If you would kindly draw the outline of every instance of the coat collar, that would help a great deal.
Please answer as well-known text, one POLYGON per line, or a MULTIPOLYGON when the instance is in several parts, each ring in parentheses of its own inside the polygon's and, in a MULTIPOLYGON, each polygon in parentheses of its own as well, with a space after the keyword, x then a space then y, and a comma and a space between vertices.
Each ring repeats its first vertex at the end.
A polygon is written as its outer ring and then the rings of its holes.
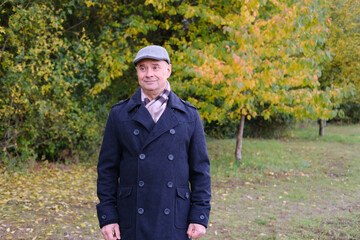
POLYGON ((130 97, 127 107, 128 114, 129 113, 134 110, 134 114, 130 114, 132 117, 132 119, 138 122, 146 128, 148 132, 150 132, 154 126, 155 124, 149 112, 141 101, 141 89, 139 88, 131 98, 130 97))
POLYGON ((172 109, 168 108, 166 108, 162 115, 159 119, 156 124, 154 124, 153 128, 151 131, 151 133, 146 140, 143 146, 144 149, 148 144, 149 144, 159 137, 163 134, 176 127, 179 123, 178 119, 176 115, 172 109))
POLYGON ((141 88, 139 87, 137 91, 134 94, 129 100, 129 102, 127 106, 127 108, 128 112, 132 111, 134 108, 140 106, 138 105, 142 105, 141 98, 141 88))
POLYGON ((187 112, 186 111, 183 100, 180 99, 176 94, 171 91, 169 97, 168 103, 168 107, 173 109, 177 109, 183 112, 187 112))
POLYGON ((167 102, 167 107, 160 118, 156 124, 153 120, 150 114, 144 105, 141 101, 141 92, 140 87, 135 93, 129 100, 127 107, 127 110, 129 113, 134 110, 136 112, 132 115, 132 119, 138 122, 146 128, 151 133, 145 142, 143 147, 145 147, 161 135, 173 128, 179 124, 178 118, 174 112, 174 108, 181 111, 184 112, 186 111, 184 104, 181 99, 178 98, 175 93, 171 91, 169 97, 168 104, 167 102))
MULTIPOLYGON (((185 105, 184 107, 184 102, 172 91, 171 90, 169 97, 169 99, 167 105, 168 108, 176 109, 186 112, 185 105)), ((139 107, 139 106, 143 105, 141 101, 141 88, 139 87, 138 89, 130 99, 127 108, 128 112, 132 111, 135 107, 139 107)))

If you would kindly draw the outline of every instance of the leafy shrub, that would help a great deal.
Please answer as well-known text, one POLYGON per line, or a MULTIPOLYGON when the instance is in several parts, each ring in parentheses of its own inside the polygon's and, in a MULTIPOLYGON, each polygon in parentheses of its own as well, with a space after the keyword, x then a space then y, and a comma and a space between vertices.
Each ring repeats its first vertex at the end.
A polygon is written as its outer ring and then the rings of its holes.
POLYGON ((350 100, 346 101, 344 103, 340 105, 340 109, 342 110, 343 114, 338 116, 335 118, 330 121, 349 123, 352 123, 357 124, 355 123, 360 123, 360 105, 358 102, 350 100))
POLYGON ((97 97, 89 94, 90 90, 95 82, 95 72, 94 58, 92 53, 93 43, 83 34, 79 34, 78 39, 72 42, 63 37, 63 28, 61 24, 65 16, 61 10, 55 10, 45 5, 33 4, 28 8, 14 7, 14 12, 9 19, 7 49, 12 50, 4 53, 2 60, 0 102, 1 124, 0 128, 1 162, 13 166, 21 166, 28 161, 38 159, 56 160, 68 158, 75 160, 76 156, 84 154, 88 156, 99 143, 101 136, 97 103, 97 97))
POLYGON ((254 137, 259 138, 279 138, 284 137, 288 135, 288 131, 292 129, 295 125, 296 119, 288 116, 284 114, 277 114, 266 120, 261 117, 257 117, 245 123, 244 136, 254 137))
MULTIPOLYGON (((245 120, 244 132, 243 137, 265 138, 279 138, 287 136, 289 130, 291 130, 295 125, 296 119, 283 114, 276 114, 276 115, 266 120, 262 117, 257 117, 250 120, 245 120)), ((227 120, 221 124, 213 121, 212 123, 204 122, 204 128, 207 135, 214 138, 233 138, 237 137, 239 125, 239 123, 232 122, 227 120)))

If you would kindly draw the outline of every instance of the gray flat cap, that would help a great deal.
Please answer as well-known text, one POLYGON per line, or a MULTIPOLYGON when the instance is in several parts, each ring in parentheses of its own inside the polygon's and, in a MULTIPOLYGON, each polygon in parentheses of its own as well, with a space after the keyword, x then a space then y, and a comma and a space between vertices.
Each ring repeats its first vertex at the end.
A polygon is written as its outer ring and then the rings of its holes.
POLYGON ((155 45, 151 45, 146 47, 145 47, 138 51, 138 52, 133 62, 135 65, 141 60, 146 59, 163 60, 170 64, 170 59, 168 53, 166 49, 160 46, 155 45))

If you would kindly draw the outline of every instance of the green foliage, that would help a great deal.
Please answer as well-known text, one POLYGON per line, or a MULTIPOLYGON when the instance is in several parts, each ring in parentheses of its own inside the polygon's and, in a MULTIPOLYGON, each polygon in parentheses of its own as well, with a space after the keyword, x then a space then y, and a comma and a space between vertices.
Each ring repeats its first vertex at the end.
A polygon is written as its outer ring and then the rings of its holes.
POLYGON ((298 119, 309 118, 331 118, 335 116, 343 86, 327 85, 320 89, 318 79, 322 74, 322 67, 331 57, 325 45, 327 34, 327 9, 322 0, 310 1, 261 0, 180 1, 174 0, 141 0, 127 1, 105 0, 61 0, 43 1, 5 0, 0 5, 0 76, 1 80, 0 101, 0 136, 1 162, 10 165, 21 165, 29 160, 40 159, 55 160, 81 157, 87 159, 91 153, 98 148, 107 113, 111 105, 131 95, 138 87, 136 75, 132 61, 137 50, 148 44, 162 44, 169 52, 172 62, 171 88, 178 94, 198 106, 206 126, 216 130, 218 124, 227 124, 226 136, 238 129, 231 129, 243 114, 249 119, 273 119, 272 125, 278 116, 293 116, 298 119))
POLYGON ((333 119, 336 121, 341 121, 345 123, 351 123, 355 124, 356 123, 360 123, 360 107, 359 100, 358 102, 355 96, 353 99, 345 99, 343 103, 343 104, 340 105, 340 109, 344 112, 344 115, 340 117, 333 119))
POLYGON ((87 156, 94 151, 94 143, 99 143, 99 126, 96 103, 96 97, 87 94, 96 82, 96 70, 92 48, 93 44, 84 32, 80 33, 73 39, 65 38, 62 24, 66 19, 66 13, 61 9, 57 10, 50 6, 35 3, 24 6, 11 1, 7 6, 6 10, 12 9, 8 19, 8 26, 5 31, 6 41, 3 48, 1 67, 1 96, 0 101, 1 123, 0 129, 1 141, 1 159, 4 164, 14 166, 22 164, 32 159, 40 159, 56 160, 68 158, 73 159, 83 154, 87 156))
POLYGON ((247 122, 246 127, 244 130, 244 136, 260 138, 280 138, 287 137, 292 129, 293 129, 296 123, 296 119, 294 117, 284 114, 277 114, 272 116, 266 120, 262 117, 257 117, 253 118, 247 122))
MULTIPOLYGON (((273 116, 266 120, 263 117, 259 116, 246 121, 246 126, 244 129, 243 137, 260 138, 280 138, 287 137, 296 124, 296 119, 291 116, 283 114, 278 114, 273 116)), ((238 134, 238 127, 239 123, 231 120, 227 118, 225 121, 220 123, 216 121, 207 122, 206 120, 204 123, 204 129, 208 136, 214 138, 218 139, 227 138, 236 138, 238 134)))
POLYGON ((320 80, 322 86, 325 87, 334 86, 340 88, 346 88, 349 90, 340 107, 344 112, 344 116, 342 119, 347 122, 360 122, 359 110, 360 106, 360 61, 360 21, 359 17, 360 13, 360 0, 329 0, 327 1, 330 6, 330 16, 328 20, 328 25, 330 34, 327 43, 328 48, 330 48, 332 53, 332 61, 324 66, 323 74, 320 80))
POLYGON ((215 138, 215 139, 234 138, 237 136, 238 132, 238 123, 233 121, 227 120, 224 121, 220 123, 217 121, 210 121, 212 122, 203 121, 204 129, 204 130, 208 137, 215 138))
MULTIPOLYGON (((335 110, 342 95, 341 90, 331 87, 321 90, 318 79, 321 74, 321 64, 329 60, 329 54, 324 47, 327 32, 325 15, 327 10, 322 1, 244 1, 239 7, 237 14, 228 9, 229 14, 223 16, 215 15, 221 19, 220 29, 226 35, 216 41, 209 41, 196 51, 198 62, 194 67, 196 71, 192 85, 187 87, 187 91, 196 90, 189 98, 199 106, 203 117, 209 121, 223 121, 226 117, 237 122, 241 115, 246 115, 248 119, 260 116, 266 120, 281 114, 293 116, 297 119, 315 118, 319 117, 329 119, 337 115, 335 110)), ((226 7, 234 9, 232 5, 226 7)))

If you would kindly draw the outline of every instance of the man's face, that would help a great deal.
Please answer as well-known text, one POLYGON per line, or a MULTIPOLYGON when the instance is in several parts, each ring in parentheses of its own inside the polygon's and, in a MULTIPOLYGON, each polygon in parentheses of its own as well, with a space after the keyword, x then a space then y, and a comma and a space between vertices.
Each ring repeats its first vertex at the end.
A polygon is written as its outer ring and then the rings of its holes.
POLYGON ((136 67, 139 85, 140 85, 144 92, 151 100, 158 96, 166 87, 167 79, 171 73, 171 65, 165 61, 161 61, 149 59, 144 59, 139 62, 136 67))

